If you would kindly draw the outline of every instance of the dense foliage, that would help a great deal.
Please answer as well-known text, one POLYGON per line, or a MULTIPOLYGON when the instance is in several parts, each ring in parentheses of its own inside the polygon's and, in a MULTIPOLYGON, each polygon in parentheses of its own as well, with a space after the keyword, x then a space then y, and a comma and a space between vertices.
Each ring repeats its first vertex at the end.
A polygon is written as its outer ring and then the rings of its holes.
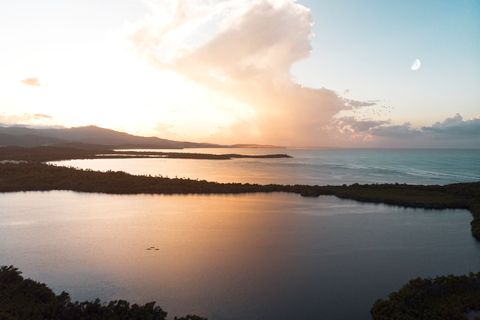
MULTIPOLYGON (((119 319, 132 320, 166 320, 167 313, 160 306, 155 306, 155 302, 150 302, 143 305, 131 304, 127 301, 123 300, 117 300, 107 303, 103 303, 98 299, 91 301, 77 302, 79 301, 72 302, 68 293, 64 292, 57 295, 49 288, 45 284, 29 279, 24 279, 21 275, 21 271, 12 266, 0 266, 0 319, 5 320, 41 320, 45 319, 58 320, 115 320, 119 319)), ((180 318, 174 317, 178 320, 208 320, 205 318, 194 315, 189 315, 180 318)))
POLYGON ((434 279, 427 278, 423 279, 419 278, 411 280, 398 291, 390 294, 388 300, 378 299, 370 310, 375 320, 408 320, 417 319, 422 320, 467 319, 466 314, 473 310, 480 310, 480 273, 470 273, 469 275, 455 276, 451 275, 438 277, 434 279))

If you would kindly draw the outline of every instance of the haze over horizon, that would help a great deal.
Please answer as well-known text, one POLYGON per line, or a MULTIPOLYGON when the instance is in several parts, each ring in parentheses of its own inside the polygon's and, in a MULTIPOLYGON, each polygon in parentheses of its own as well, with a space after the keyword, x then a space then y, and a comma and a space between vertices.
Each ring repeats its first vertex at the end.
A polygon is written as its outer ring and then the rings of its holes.
POLYGON ((2 4, 0 12, 0 86, 0 125, 55 126, 81 126, 94 125, 143 136, 155 136, 166 139, 223 144, 247 143, 313 147, 397 147, 480 148, 480 3, 476 1, 410 1, 397 2, 344 0, 335 2, 307 0, 164 0, 46 1, 21 0, 2 4))

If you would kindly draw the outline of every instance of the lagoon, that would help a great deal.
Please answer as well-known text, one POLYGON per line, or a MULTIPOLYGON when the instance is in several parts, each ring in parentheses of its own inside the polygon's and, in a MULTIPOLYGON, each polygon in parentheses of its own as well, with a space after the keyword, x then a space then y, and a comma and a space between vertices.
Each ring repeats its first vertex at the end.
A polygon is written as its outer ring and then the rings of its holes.
POLYGON ((383 205, 363 204, 330 196, 306 198, 286 193, 234 195, 118 195, 88 194, 65 191, 0 193, 0 265, 14 265, 24 272, 24 276, 46 283, 58 293, 65 289, 76 300, 100 298, 104 301, 122 299, 140 303, 155 300, 171 317, 194 313, 214 320, 239 319, 371 319, 369 310, 375 300, 396 291, 411 278, 464 273, 480 271, 480 246, 470 234, 471 214, 465 210, 440 210, 407 209, 383 205))

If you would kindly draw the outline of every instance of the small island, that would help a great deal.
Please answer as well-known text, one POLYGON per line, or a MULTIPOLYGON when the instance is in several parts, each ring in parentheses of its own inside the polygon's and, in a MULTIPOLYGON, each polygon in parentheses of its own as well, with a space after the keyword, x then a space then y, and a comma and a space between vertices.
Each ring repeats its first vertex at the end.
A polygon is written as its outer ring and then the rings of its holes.
POLYGON ((11 160, 35 162, 58 161, 76 159, 107 159, 144 158, 192 159, 215 160, 229 160, 237 158, 291 158, 291 156, 284 154, 250 155, 236 154, 211 154, 203 153, 171 152, 142 151, 124 150, 120 151, 108 148, 96 146, 92 146, 88 149, 83 144, 81 148, 65 147, 43 146, 29 148, 16 146, 0 147, 0 161, 11 160))

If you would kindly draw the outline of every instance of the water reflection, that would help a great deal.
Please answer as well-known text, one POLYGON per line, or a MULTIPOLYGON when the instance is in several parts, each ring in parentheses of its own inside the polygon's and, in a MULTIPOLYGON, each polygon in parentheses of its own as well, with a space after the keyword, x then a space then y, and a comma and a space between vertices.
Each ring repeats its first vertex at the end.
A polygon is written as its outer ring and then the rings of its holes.
POLYGON ((384 297, 413 277, 463 273, 480 270, 479 247, 469 233, 470 213, 462 210, 430 211, 397 208, 380 205, 364 205, 331 197, 311 199, 289 194, 260 194, 228 196, 165 196, 151 195, 119 196, 65 192, 0 193, 0 264, 14 264, 27 276, 46 283, 58 292, 66 289, 74 299, 83 300, 99 297, 103 300, 126 299, 140 303, 155 300, 172 316, 195 313, 212 319, 370 319, 368 310, 377 297, 384 297), (146 250, 152 246, 160 250, 146 250))
POLYGON ((106 170, 123 171, 133 174, 145 174, 196 179, 228 183, 233 182, 268 184, 272 183, 283 184, 337 185, 358 183, 362 184, 373 183, 442 184, 476 181, 480 180, 480 167, 478 161, 480 150, 452 150, 366 149, 193 149, 187 149, 183 152, 222 154, 236 152, 242 154, 260 154, 287 153, 294 158, 269 159, 198 160, 190 159, 111 159, 76 160, 53 162, 60 165, 106 171, 106 170))

